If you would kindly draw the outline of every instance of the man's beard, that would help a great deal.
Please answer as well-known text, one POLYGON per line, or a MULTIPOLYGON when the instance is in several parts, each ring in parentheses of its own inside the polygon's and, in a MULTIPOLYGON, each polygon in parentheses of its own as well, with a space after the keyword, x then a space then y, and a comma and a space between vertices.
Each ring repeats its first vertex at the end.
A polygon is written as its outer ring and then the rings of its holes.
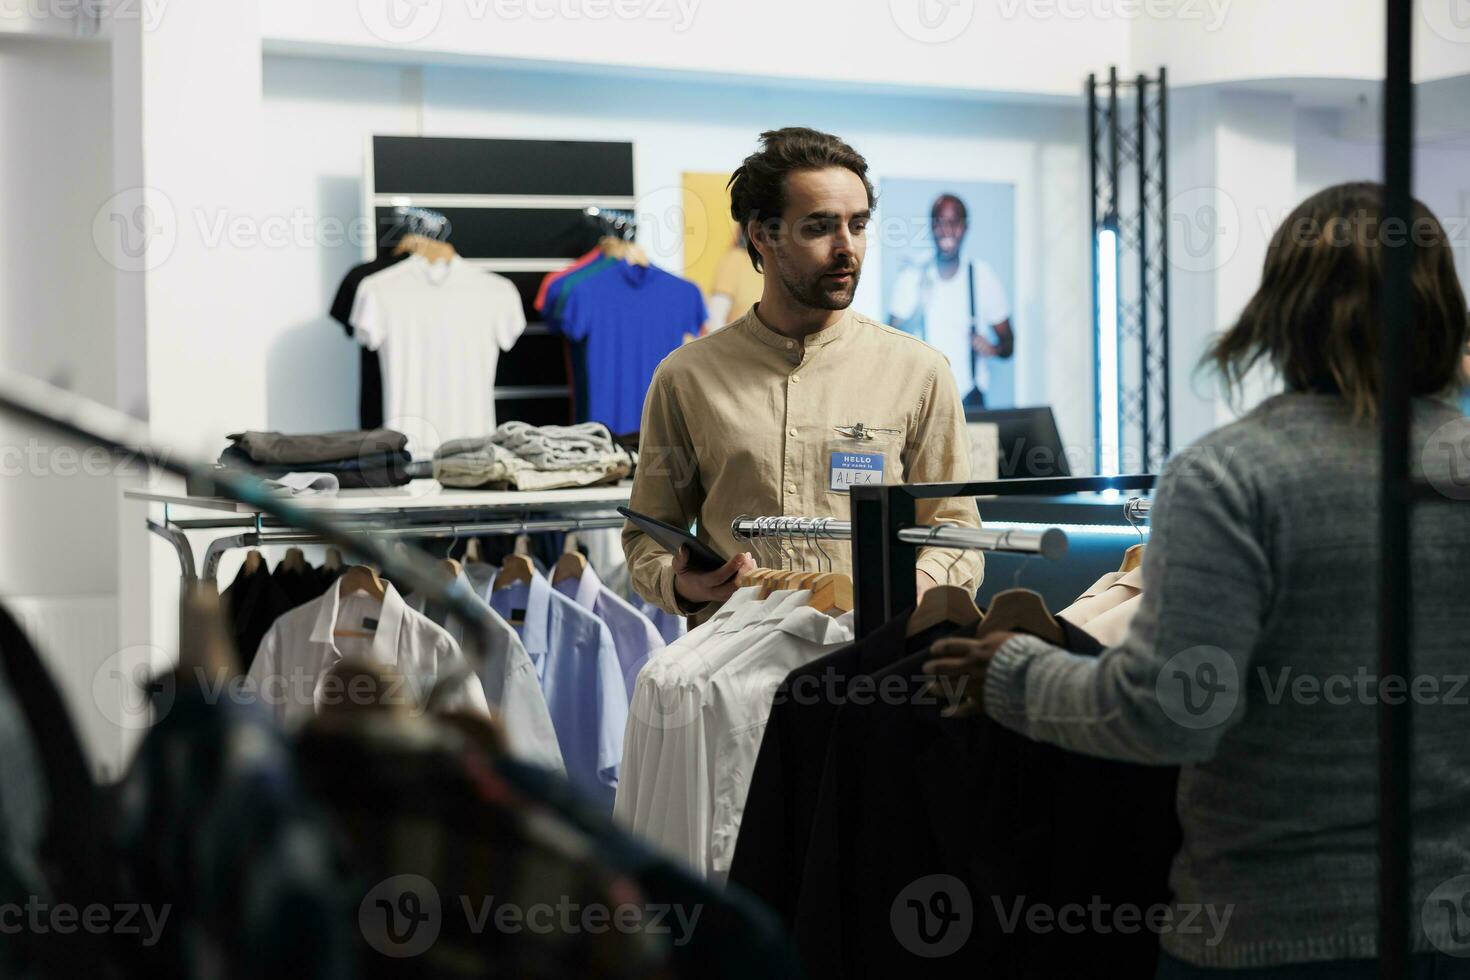
POLYGON ((861 267, 859 263, 825 269, 808 277, 799 277, 782 264, 778 271, 781 282, 791 296, 800 304, 808 308, 824 310, 845 310, 851 305, 860 276, 861 267), (839 288, 825 283, 824 276, 836 272, 852 272, 852 279, 850 283, 839 288))

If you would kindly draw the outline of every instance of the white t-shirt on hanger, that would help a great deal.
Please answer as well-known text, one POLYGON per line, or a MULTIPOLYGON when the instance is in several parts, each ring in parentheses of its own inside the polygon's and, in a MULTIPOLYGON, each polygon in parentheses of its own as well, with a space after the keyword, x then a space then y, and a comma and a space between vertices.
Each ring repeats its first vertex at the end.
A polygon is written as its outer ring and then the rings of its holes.
POLYGON ((408 436, 408 450, 417 458, 428 457, 445 440, 488 435, 496 426, 494 388, 499 353, 510 350, 527 325, 516 286, 504 277, 474 268, 459 257, 438 264, 414 256, 365 278, 356 295, 350 319, 357 339, 366 349, 382 351, 385 426, 408 436))

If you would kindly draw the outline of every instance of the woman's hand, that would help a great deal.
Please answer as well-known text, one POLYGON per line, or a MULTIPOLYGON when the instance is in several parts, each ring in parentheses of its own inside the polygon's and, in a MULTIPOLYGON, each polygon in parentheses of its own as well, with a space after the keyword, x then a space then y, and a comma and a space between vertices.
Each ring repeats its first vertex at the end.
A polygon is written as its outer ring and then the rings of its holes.
POLYGON ((941 716, 963 718, 982 714, 984 699, 983 694, 989 665, 997 650, 1017 633, 998 631, 977 639, 955 637, 938 640, 931 646, 929 659, 921 669, 934 678, 929 682, 929 691, 937 691, 950 696, 950 704, 941 711, 941 716))

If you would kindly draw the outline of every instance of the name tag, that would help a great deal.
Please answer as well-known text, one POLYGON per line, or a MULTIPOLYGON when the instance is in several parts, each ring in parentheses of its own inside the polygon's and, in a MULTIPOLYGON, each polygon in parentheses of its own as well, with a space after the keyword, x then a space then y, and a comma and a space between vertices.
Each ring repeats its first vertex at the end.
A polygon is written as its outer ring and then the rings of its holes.
POLYGON ((883 453, 862 453, 835 451, 831 453, 829 489, 838 492, 845 492, 854 485, 879 485, 883 484, 885 458, 883 453))

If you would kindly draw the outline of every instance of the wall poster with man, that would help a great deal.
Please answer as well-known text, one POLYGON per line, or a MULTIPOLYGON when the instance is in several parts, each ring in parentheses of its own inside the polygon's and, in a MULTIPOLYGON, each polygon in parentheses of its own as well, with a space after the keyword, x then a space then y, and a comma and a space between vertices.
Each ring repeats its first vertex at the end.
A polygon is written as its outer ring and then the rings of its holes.
POLYGON ((1015 233, 1015 185, 1001 183, 890 178, 880 182, 878 215, 881 232, 881 270, 885 322, 921 338, 947 356, 966 409, 1015 407, 1015 330, 1025 328, 1013 317, 1015 233))

